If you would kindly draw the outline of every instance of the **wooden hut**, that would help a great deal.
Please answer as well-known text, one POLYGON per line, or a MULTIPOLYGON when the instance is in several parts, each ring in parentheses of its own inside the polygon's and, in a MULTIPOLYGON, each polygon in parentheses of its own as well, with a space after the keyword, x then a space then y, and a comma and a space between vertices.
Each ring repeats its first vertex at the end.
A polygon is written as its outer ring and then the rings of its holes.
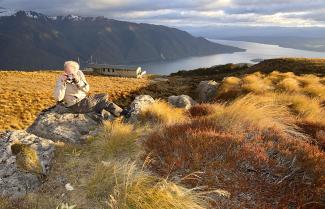
POLYGON ((89 71, 90 70, 94 72, 99 74, 112 76, 121 77, 129 77, 140 78, 147 72, 143 71, 142 71, 141 67, 133 67, 120 65, 116 65, 98 64, 91 64, 85 69, 89 71))

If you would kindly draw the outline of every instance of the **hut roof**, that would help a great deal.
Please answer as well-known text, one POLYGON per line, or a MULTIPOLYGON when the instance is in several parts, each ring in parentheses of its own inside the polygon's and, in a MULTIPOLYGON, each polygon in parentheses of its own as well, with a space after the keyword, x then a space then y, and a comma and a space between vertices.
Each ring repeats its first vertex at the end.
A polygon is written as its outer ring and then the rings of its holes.
POLYGON ((128 70, 133 71, 138 69, 140 67, 138 66, 133 66, 121 65, 117 65, 101 64, 91 64, 87 67, 94 68, 106 68, 113 69, 128 70))

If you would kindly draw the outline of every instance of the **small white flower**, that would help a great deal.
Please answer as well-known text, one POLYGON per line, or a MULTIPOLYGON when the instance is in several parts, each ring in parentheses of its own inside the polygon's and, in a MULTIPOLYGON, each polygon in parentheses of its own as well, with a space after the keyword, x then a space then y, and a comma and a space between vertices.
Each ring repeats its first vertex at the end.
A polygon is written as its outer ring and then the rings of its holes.
POLYGON ((66 190, 69 191, 73 191, 74 190, 73 186, 69 183, 68 182, 65 186, 66 190))

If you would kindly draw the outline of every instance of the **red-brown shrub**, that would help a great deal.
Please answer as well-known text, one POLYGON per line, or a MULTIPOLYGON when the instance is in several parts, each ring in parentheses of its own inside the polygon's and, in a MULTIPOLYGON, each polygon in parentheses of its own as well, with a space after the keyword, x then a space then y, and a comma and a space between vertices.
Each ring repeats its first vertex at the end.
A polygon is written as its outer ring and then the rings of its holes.
POLYGON ((325 152, 325 126, 320 124, 307 122, 303 122, 305 123, 298 123, 298 126, 302 128, 303 131, 314 139, 314 141, 311 141, 312 143, 316 145, 325 152))
POLYGON ((198 117, 207 116, 213 114, 215 111, 216 110, 215 105, 209 104, 199 104, 201 105, 196 105, 191 107, 188 111, 191 117, 196 118, 194 117, 198 117))
POLYGON ((209 189, 221 188, 231 193, 230 201, 220 201, 215 204, 221 207, 234 208, 242 207, 257 208, 285 208, 291 206, 295 208, 302 208, 306 203, 309 208, 320 208, 324 197, 325 155, 316 146, 312 145, 301 139, 291 137, 281 130, 269 128, 261 131, 255 128, 250 128, 241 134, 221 131, 213 122, 205 119, 198 119, 187 123, 169 126, 159 131, 152 133, 145 142, 145 150, 152 160, 150 166, 152 170, 164 176, 184 178, 183 183, 191 187, 200 186, 205 186, 209 189), (187 178, 190 174, 198 171, 202 172, 199 179, 187 178), (239 205, 232 205, 239 201, 239 205), (243 195, 249 196, 246 200, 243 195))

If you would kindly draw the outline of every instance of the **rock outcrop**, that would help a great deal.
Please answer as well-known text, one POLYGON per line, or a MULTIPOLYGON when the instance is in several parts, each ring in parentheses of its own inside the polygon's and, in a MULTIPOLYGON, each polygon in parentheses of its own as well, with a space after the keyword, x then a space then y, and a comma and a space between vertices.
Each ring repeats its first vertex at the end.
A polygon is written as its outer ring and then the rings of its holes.
POLYGON ((27 132, 31 133, 44 138, 50 139, 54 141, 62 141, 72 143, 82 143, 88 136, 96 133, 96 130, 100 122, 99 118, 96 118, 96 114, 92 113, 82 114, 76 114, 70 113, 61 106, 57 105, 56 107, 48 109, 40 113, 37 118, 31 126, 27 128, 27 132))
POLYGON ((54 143, 50 140, 45 139, 26 132, 27 131, 8 131, 0 134, 0 196, 15 198, 24 196, 27 192, 31 191, 41 185, 41 176, 46 175, 49 171, 51 161, 54 155, 54 143))
POLYGON ((128 117, 127 122, 134 123, 136 123, 138 120, 138 116, 141 111, 142 110, 149 105, 153 104, 156 101, 149 95, 140 95, 135 98, 135 99, 131 104, 130 106, 131 114, 129 118, 128 117))
POLYGON ((216 97, 217 89, 218 88, 220 84, 215 81, 211 80, 207 81, 201 81, 198 86, 196 90, 197 97, 199 102, 210 102, 216 97))
MULTIPOLYGON (((51 161, 54 156, 55 145, 55 141, 62 141, 70 143, 82 143, 89 135, 95 135, 101 121, 100 117, 93 113, 83 114, 74 114, 69 112, 68 109, 60 105, 55 106, 42 111, 34 122, 27 130, 13 131, 7 131, 0 134, 0 196, 15 198, 21 197, 34 190, 42 184, 43 177, 48 174, 51 165, 51 161)), ((128 122, 137 122, 138 114, 147 106, 156 101, 149 95, 139 95, 131 104, 131 115, 128 122)), ((107 119, 110 119, 110 114, 108 113, 107 119)))
POLYGON ((172 96, 168 97, 168 102, 172 105, 176 107, 181 108, 190 109, 193 105, 197 104, 197 102, 193 100, 190 96, 186 95, 182 95, 178 96, 172 96))

